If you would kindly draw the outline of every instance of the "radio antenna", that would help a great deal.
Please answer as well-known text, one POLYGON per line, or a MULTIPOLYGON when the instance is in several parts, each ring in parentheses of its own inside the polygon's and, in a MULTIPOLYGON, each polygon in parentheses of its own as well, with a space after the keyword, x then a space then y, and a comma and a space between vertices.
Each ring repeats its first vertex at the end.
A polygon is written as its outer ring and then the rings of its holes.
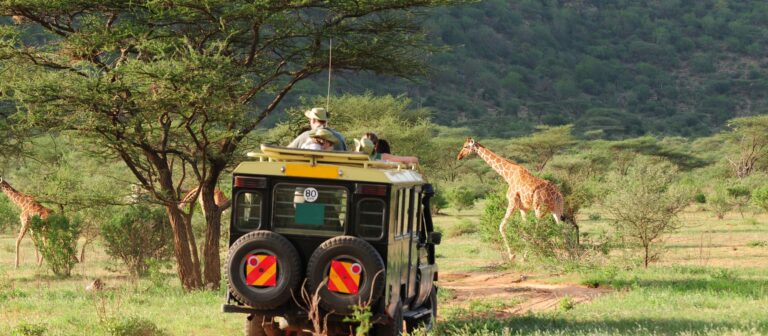
POLYGON ((329 109, 330 101, 331 86, 332 66, 332 38, 330 38, 329 41, 329 56, 328 75, 327 94, 326 111, 330 112, 330 107, 329 109))

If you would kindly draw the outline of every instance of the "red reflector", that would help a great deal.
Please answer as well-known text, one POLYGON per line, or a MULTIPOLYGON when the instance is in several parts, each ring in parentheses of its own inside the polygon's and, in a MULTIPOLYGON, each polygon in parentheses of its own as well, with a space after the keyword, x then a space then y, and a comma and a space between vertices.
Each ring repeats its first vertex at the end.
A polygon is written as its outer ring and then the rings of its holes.
POLYGON ((245 188, 258 189, 266 187, 266 181, 264 178, 260 178, 246 177, 236 176, 234 182, 234 186, 240 188, 245 188))
POLYGON ((362 184, 357 184, 356 189, 356 193, 358 194, 378 196, 387 196, 387 186, 378 185, 362 184))

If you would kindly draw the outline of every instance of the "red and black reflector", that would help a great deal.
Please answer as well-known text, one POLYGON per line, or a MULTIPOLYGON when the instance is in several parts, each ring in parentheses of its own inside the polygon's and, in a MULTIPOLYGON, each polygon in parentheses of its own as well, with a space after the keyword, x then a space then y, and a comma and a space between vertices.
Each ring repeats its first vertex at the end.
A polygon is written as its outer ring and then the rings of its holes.
POLYGON ((357 183, 355 193, 357 194, 375 196, 387 196, 387 186, 383 185, 363 184, 357 183))
POLYGON ((246 279, 246 283, 251 286, 266 287, 272 287, 276 286, 277 266, 277 258, 271 255, 255 254, 248 254, 246 257, 246 267, 245 271, 246 279))
POLYGON ((234 180, 234 186, 238 188, 260 189, 266 188, 266 179, 264 178, 238 176, 237 176, 236 176, 234 180))

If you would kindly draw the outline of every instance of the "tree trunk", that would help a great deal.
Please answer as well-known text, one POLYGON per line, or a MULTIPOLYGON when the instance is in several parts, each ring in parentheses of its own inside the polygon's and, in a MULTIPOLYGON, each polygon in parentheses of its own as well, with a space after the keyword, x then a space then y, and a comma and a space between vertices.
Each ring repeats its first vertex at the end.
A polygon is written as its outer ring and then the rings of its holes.
POLYGON ((220 284, 221 276, 221 266, 219 249, 219 245, 221 234, 221 230, 220 226, 222 213, 216 205, 212 204, 213 208, 206 209, 205 213, 207 228, 205 235, 205 241, 203 247, 203 275, 206 288, 217 289, 220 284))
POLYGON ((174 253, 177 263, 177 272, 183 288, 187 290, 192 290, 202 288, 202 283, 200 273, 199 262, 195 264, 190 247, 190 239, 194 239, 191 232, 188 231, 189 223, 182 215, 176 204, 172 203, 168 203, 165 205, 173 233, 174 243, 174 253))
POLYGON ((218 178, 226 164, 223 162, 215 162, 211 167, 209 178, 203 183, 201 193, 202 200, 206 223, 205 238, 203 245, 203 279, 206 288, 216 289, 220 286, 221 274, 221 263, 220 259, 219 246, 221 234, 221 219, 223 210, 216 203, 214 195, 218 178))

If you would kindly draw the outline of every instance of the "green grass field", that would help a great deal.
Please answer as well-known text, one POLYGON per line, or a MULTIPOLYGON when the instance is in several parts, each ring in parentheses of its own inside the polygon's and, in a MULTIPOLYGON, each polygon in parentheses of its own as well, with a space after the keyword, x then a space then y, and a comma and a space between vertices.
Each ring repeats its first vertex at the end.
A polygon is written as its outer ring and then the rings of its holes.
MULTIPOLYGON (((501 310, 516 306, 520 301, 478 297, 464 303, 452 298, 449 292, 441 293, 440 322, 434 334, 445 335, 768 335, 768 215, 730 213, 723 221, 713 218, 709 213, 692 209, 681 216, 685 226, 667 239, 667 248, 661 260, 648 269, 627 266, 633 255, 631 251, 614 250, 608 260, 599 266, 583 267, 567 272, 531 265, 505 265, 497 246, 484 242, 470 228, 479 223, 479 206, 458 215, 452 210, 434 219, 446 236, 438 250, 441 276, 459 273, 525 272, 541 283, 594 284, 611 290, 588 303, 570 304, 566 298, 552 309, 519 315, 499 314, 501 310)), ((108 259, 97 243, 87 250, 85 263, 77 264, 72 278, 60 279, 52 277, 47 270, 36 266, 31 241, 24 240, 21 268, 13 269, 14 234, 8 233, 0 236, 0 335, 131 335, 124 330, 150 330, 145 334, 190 335, 239 335, 242 330, 244 315, 220 313, 224 291, 183 293, 172 270, 161 268, 145 279, 131 279, 118 263, 108 259), (96 277, 106 282, 107 290, 99 294, 86 293, 85 286, 96 277)), ((581 222, 585 232, 592 232, 608 227, 597 209, 587 209, 581 222)))

